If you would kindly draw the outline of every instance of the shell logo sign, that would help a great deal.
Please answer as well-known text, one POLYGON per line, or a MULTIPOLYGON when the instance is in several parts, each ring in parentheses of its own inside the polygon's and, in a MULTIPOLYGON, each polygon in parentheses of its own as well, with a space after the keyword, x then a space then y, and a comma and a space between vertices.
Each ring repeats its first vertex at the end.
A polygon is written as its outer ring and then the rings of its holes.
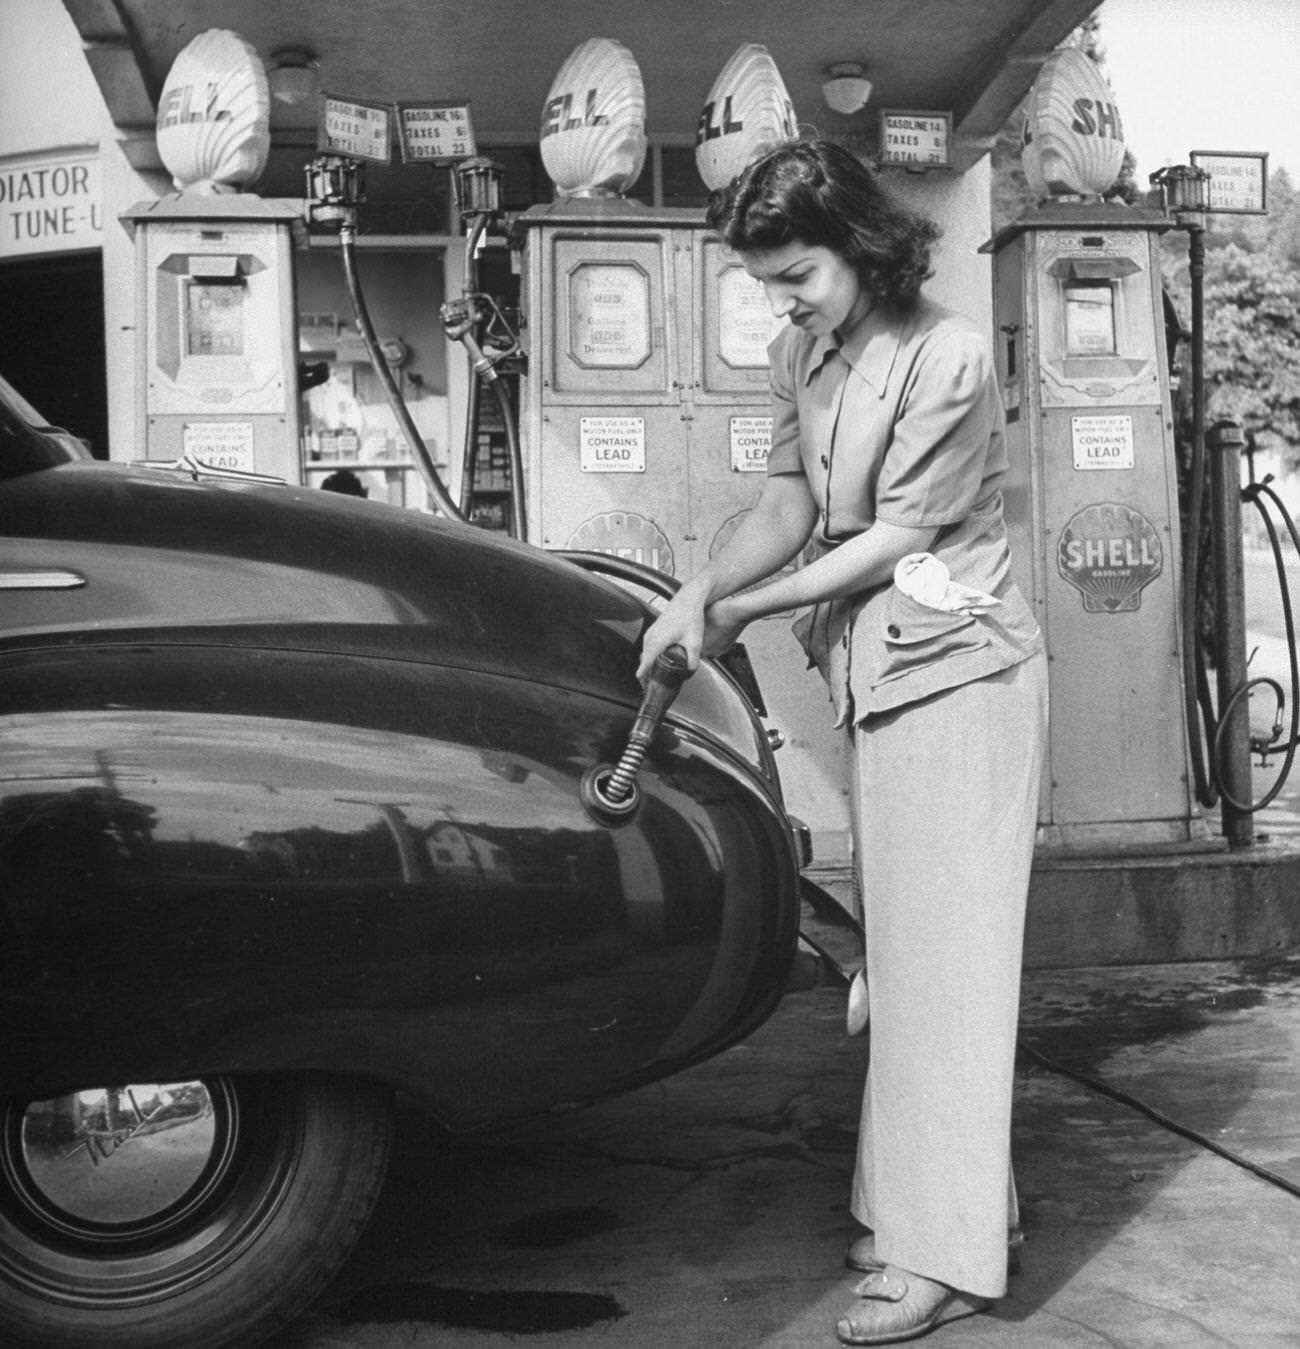
POLYGON ((1043 65, 1029 94, 1023 130, 1022 165, 1028 184, 1039 197, 1070 194, 1099 195, 1113 184, 1123 164, 1125 145, 1121 119, 1109 85, 1095 62, 1075 47, 1054 52, 1043 65))
POLYGON ((1081 592, 1085 613, 1117 613, 1137 611, 1141 604, 1141 591, 1163 572, 1163 551, 1158 531, 1143 514, 1122 503, 1097 503, 1079 510, 1065 525, 1058 542, 1058 569, 1062 578, 1081 592))
POLYGON ((540 150, 544 166, 561 197, 619 196, 639 178, 646 154, 644 85, 638 63, 627 48, 611 38, 592 38, 576 47, 554 79, 543 109, 540 131, 540 150))
POLYGON ((198 35, 180 52, 171 66, 160 98, 156 122, 156 137, 159 154, 177 189, 216 193, 240 191, 260 176, 269 153, 269 94, 265 69, 254 48, 239 35, 228 30, 210 29, 198 35))
POLYGON ((710 190, 725 188, 743 169, 773 148, 797 138, 798 130, 794 108, 779 70, 766 48, 758 44, 742 44, 733 54, 715 80, 699 118, 696 136, 696 165, 702 179, 710 190))
POLYGON ((629 511, 613 511, 594 516, 584 521, 573 531, 565 546, 570 549, 598 552, 633 561, 669 576, 675 575, 675 562, 672 548, 667 537, 654 521, 637 513, 629 511))

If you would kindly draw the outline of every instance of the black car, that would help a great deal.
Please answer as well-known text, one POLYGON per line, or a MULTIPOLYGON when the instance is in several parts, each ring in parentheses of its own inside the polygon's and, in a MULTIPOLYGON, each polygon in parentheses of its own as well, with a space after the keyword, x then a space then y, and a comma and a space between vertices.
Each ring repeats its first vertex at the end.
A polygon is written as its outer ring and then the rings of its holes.
POLYGON ((345 1257, 382 1185, 395 1092, 409 1094, 450 1131, 476 1130, 635 1087, 704 1059, 746 1035, 776 1007, 796 948, 801 837, 785 813, 767 735, 742 684, 714 663, 687 679, 627 785, 608 790, 643 699, 633 671, 651 606, 635 589, 566 558, 471 527, 327 493, 178 465, 96 463, 2 386, 0 401, 0 1337, 6 1345, 247 1348, 302 1311, 345 1257))

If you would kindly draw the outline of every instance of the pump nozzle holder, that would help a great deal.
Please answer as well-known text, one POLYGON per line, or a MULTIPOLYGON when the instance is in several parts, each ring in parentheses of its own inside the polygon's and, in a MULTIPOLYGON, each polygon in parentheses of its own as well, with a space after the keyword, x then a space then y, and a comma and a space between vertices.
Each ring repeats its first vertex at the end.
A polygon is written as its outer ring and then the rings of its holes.
POLYGON ((311 223, 339 229, 356 227, 359 204, 365 202, 363 165, 338 155, 324 154, 313 158, 305 168, 308 217, 311 223))

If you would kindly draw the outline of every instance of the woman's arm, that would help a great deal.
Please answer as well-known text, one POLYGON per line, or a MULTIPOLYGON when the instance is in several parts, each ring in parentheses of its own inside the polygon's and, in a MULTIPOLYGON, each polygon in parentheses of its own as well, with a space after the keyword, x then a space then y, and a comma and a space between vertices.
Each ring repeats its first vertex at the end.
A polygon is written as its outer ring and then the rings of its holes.
POLYGON ((788 563, 804 547, 817 520, 818 511, 802 473, 776 474, 765 481, 759 500, 716 556, 680 588, 645 635, 638 677, 644 679, 657 656, 673 643, 684 647, 690 669, 697 666, 702 655, 716 655, 734 640, 734 636, 719 646, 705 616, 709 606, 770 575, 788 563))
POLYGON ((790 575, 778 579, 758 589, 717 599, 707 609, 706 621, 710 634, 708 655, 726 647, 750 621, 763 616, 869 590, 890 581, 897 563, 908 554, 928 550, 939 531, 934 527, 904 527, 879 520, 868 529, 790 575))

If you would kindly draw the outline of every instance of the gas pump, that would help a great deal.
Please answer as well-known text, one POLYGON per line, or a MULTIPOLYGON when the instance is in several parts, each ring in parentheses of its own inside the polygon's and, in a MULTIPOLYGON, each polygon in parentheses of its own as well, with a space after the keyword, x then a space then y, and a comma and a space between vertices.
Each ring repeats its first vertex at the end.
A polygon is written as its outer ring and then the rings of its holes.
POLYGON ((263 67, 255 51, 234 33, 212 29, 193 40, 172 65, 158 108, 158 147, 179 192, 132 207, 121 218, 135 242, 137 422, 147 459, 196 461, 206 466, 252 472, 298 482, 300 478, 296 322, 292 252, 303 231, 298 208, 239 190, 261 173, 269 145, 269 99, 263 67))
POLYGON ((1114 181, 1124 154, 1122 136, 1108 86, 1082 52, 1066 50, 1049 57, 1031 94, 1024 161, 1027 179, 1047 198, 985 246, 993 254, 998 368, 1004 395, 1012 473, 1007 489, 1007 514, 1019 584, 1033 600, 1050 657, 1052 716, 1047 764, 1040 800, 1040 854, 1215 846, 1197 805, 1189 760, 1180 648, 1180 548, 1173 424, 1162 312, 1158 236, 1172 224, 1163 213, 1103 202, 1097 195, 1114 181))
MULTIPOLYGON (((578 109, 582 116, 543 118, 542 153, 558 193, 556 201, 529 209, 518 218, 529 351, 521 414, 530 541, 551 549, 602 552, 680 579, 693 573, 722 545, 760 495, 771 434, 767 346, 778 327, 761 289, 707 228, 698 209, 645 206, 622 196, 640 165, 628 120, 629 90, 640 86, 629 52, 605 39, 585 43, 557 77, 547 109, 578 109)), ((817 853, 825 858, 844 846, 848 830, 843 737, 832 728, 824 687, 789 634, 789 613, 750 625, 743 640, 760 677, 768 717, 797 751, 781 763, 783 786, 793 811, 818 823, 817 853)), ((723 70, 700 118, 697 160, 707 186, 719 186, 763 148, 792 134, 793 119, 780 77, 764 50, 747 43, 723 70)))
POLYGON ((297 482, 300 478, 296 322, 292 261, 294 235, 302 230, 301 214, 286 205, 251 195, 195 196, 183 193, 132 208, 121 217, 134 229, 137 297, 137 361, 145 374, 137 393, 138 424, 143 426, 146 459, 192 459, 207 466, 259 473, 297 482))

